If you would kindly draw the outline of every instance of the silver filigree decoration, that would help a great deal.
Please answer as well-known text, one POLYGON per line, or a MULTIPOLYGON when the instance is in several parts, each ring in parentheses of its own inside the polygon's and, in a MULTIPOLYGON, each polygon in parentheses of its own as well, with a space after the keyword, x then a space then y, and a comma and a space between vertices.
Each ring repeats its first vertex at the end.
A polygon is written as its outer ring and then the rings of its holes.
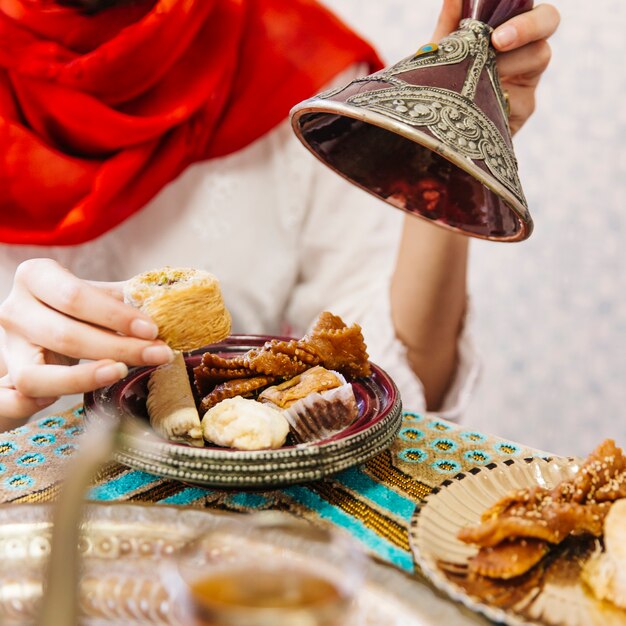
MULTIPOLYGON (((460 28, 446 37, 440 42, 437 52, 433 54, 417 55, 412 55, 389 67, 362 78, 357 79, 350 84, 357 82, 385 82, 399 87, 408 84, 397 75, 421 68, 458 64, 470 56, 474 59, 463 87, 462 94, 473 100, 482 71, 486 69, 496 94, 505 119, 507 115, 507 108, 503 92, 499 81, 495 63, 495 53, 489 44, 493 28, 481 21, 470 19, 466 19, 460 22, 460 28)), ((320 93, 318 97, 324 99, 330 99, 342 92, 347 86, 342 86, 320 93)))
MULTIPOLYGON (((379 79, 383 79, 396 76, 402 73, 429 66, 450 65, 462 62, 470 55, 475 56, 485 47, 489 47, 490 36, 493 29, 480 21, 468 19, 461 22, 460 29, 450 34, 441 41, 436 54, 414 55, 407 57, 396 64, 370 75, 379 79)), ((493 49, 489 53, 493 55, 493 49)))
POLYGON ((316 98, 324 99, 328 99, 332 98, 340 93, 346 89, 348 85, 342 85, 338 87, 331 88, 318 94, 317 94, 316 98))
POLYGON ((472 101, 455 92, 439 88, 414 86, 407 84, 400 88, 390 88, 372 91, 354 96, 347 100, 351 104, 379 112, 400 122, 416 127, 426 127, 434 136, 457 152, 473 160, 482 160, 494 177, 508 189, 526 206, 526 203, 517 173, 517 160, 495 125, 472 101))
POLYGON ((462 95, 470 99, 474 98, 480 77, 486 64, 491 60, 493 62, 493 53, 490 48, 489 37, 477 35, 474 44, 472 52, 473 60, 472 64, 469 70, 463 87, 461 91, 462 95), (492 56, 490 60, 490 52, 492 56))

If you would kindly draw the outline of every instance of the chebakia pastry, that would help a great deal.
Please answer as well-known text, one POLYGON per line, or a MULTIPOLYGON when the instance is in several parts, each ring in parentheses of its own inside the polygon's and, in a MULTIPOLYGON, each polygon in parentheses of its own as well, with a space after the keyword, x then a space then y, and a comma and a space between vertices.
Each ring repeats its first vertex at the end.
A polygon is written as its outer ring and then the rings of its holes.
POLYGON ((229 359, 210 352, 205 353, 199 366, 194 368, 195 386, 202 399, 201 410, 205 411, 224 399, 240 395, 247 396, 261 392, 264 388, 290 379, 318 365, 337 372, 350 379, 369 376, 371 372, 367 351, 361 329, 358 324, 346 325, 341 318, 328 312, 323 312, 318 317, 311 331, 299 340, 271 340, 259 347, 229 359))
POLYGON ((145 272, 134 277, 127 282, 124 289, 124 300, 149 315, 159 328, 159 337, 174 350, 187 351, 220 341, 229 336, 231 327, 231 315, 225 306, 218 279, 213 275, 205 271, 188 268, 172 268, 167 266, 161 269, 145 272))
MULTIPOLYGON (((246 397, 258 405, 275 408, 287 421, 293 438, 298 444, 322 440, 344 429, 358 417, 358 407, 352 386, 347 380, 370 375, 371 371, 361 328, 356 323, 348 327, 339 317, 328 312, 322 312, 310 332, 299 340, 271 340, 241 355, 226 357, 210 352, 205 353, 200 364, 194 368, 194 383, 200 398, 200 411, 203 415, 204 437, 216 443, 235 440, 229 435, 225 437, 225 420, 215 420, 213 411, 222 407, 229 399, 246 397), (211 435, 206 423, 211 423, 211 435)), ((255 445, 260 445, 260 437, 254 437, 255 445)))
POLYGON ((626 610, 626 499, 620 499, 613 504, 605 520, 604 529, 604 551, 596 554, 585 564, 582 573, 583 578, 598 599, 607 600, 626 610))
POLYGON ((195 269, 165 267, 138 275, 128 281, 124 289, 124 300, 149 315, 159 328, 159 337, 175 351, 175 360, 171 363, 157 367, 151 374, 148 385, 147 407, 151 425, 160 436, 177 441, 185 441, 195 445, 203 445, 202 428, 184 359, 180 351, 187 351, 220 341, 230 335, 231 317, 224 303, 219 282, 211 273, 195 269))
POLYGON ((509 579, 525 573, 538 563, 555 547, 569 537, 581 535, 602 537, 604 528, 604 521, 616 501, 626 497, 626 456, 613 440, 606 440, 595 449, 583 463, 573 478, 561 482, 552 489, 540 486, 519 490, 504 497, 482 514, 480 524, 463 528, 458 533, 459 540, 479 546, 479 551, 469 562, 470 573, 490 578, 509 579))

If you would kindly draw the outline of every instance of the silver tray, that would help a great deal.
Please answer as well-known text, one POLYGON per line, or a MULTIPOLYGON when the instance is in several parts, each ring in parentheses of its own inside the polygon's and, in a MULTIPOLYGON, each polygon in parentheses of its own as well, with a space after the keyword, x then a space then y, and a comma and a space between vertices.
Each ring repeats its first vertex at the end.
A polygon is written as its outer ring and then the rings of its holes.
MULTIPOLYGON (((89 504, 86 509, 80 546, 84 567, 80 587, 82 626, 132 626, 140 624, 183 626, 175 589, 170 583, 176 555, 187 542, 211 530, 229 528, 229 521, 234 514, 171 506, 114 503, 110 504, 89 504)), ((48 505, 22 504, 0 506, 0 623, 4 626, 26 626, 34 623, 42 592, 43 573, 50 546, 52 508, 48 505)), ((429 586, 390 567, 367 560, 365 583, 357 599, 352 626, 412 626, 485 623, 436 594, 429 586)))

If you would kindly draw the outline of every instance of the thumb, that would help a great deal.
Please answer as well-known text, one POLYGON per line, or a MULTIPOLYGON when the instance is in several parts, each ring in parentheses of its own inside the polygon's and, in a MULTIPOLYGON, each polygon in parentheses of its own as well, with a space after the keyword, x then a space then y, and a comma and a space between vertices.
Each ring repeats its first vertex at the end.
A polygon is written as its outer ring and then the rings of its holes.
POLYGON ((438 21, 433 36, 433 41, 437 42, 458 28, 462 13, 462 0, 443 0, 443 4, 439 16, 438 21))

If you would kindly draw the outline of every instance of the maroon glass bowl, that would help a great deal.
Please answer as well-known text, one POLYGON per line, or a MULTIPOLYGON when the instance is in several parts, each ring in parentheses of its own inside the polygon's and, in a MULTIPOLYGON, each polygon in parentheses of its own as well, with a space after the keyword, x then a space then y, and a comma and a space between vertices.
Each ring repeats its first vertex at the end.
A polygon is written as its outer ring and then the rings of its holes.
MULTIPOLYGON (((359 410, 357 419, 345 429, 323 440, 307 444, 286 445, 276 450, 242 451, 209 445, 199 448, 159 438, 150 427, 146 407, 148 377, 155 367, 142 367, 131 370, 127 377, 110 386, 85 394, 85 407, 87 420, 132 418, 142 427, 135 432, 123 435, 115 455, 117 460, 131 467, 161 476, 195 484, 216 487, 273 487, 316 480, 363 462, 387 448, 396 436, 402 421, 402 406, 397 388, 392 380, 381 368, 371 363, 372 376, 351 381, 359 410)), ((209 351, 225 357, 237 355, 258 347, 275 337, 247 335, 233 335, 222 342, 188 353, 185 357, 190 376, 193 368, 199 363, 203 353, 209 351)))

